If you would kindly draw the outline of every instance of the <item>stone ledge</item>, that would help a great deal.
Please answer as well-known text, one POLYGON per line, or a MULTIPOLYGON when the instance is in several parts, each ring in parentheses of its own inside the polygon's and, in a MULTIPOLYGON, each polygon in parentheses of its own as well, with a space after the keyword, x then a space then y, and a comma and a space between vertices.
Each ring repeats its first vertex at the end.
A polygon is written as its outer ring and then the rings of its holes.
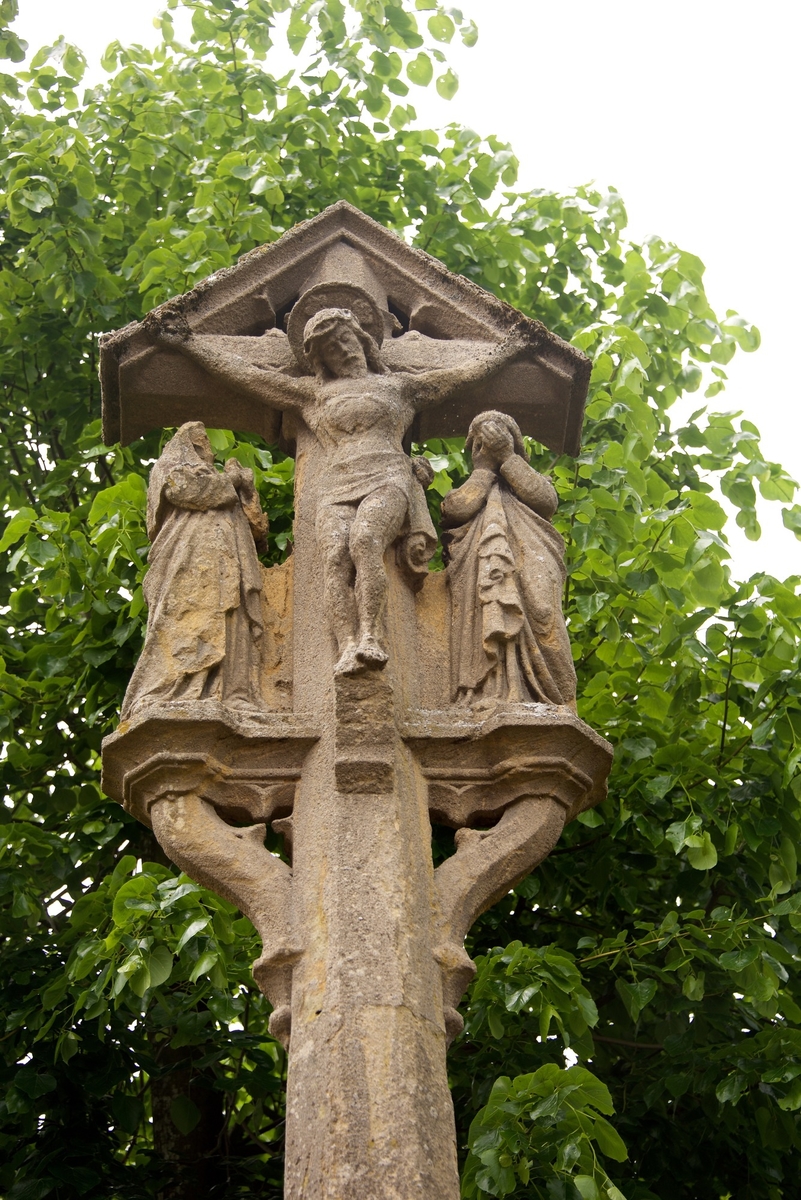
POLYGON ((103 742, 103 771, 101 785, 104 791, 147 825, 151 825, 149 810, 155 800, 166 795, 198 794, 212 803, 221 816, 232 822, 264 822, 291 813, 296 785, 306 753, 318 738, 320 731, 290 714, 228 708, 215 701, 194 701, 189 703, 151 704, 139 709, 103 742))
POLYGON ((552 796, 566 809, 566 823, 605 799, 613 752, 612 746, 567 708, 541 704, 501 705, 484 715, 470 710, 421 711, 404 724, 401 735, 416 753, 429 787, 429 808, 433 821, 456 828, 494 823, 508 806, 524 796, 552 796))

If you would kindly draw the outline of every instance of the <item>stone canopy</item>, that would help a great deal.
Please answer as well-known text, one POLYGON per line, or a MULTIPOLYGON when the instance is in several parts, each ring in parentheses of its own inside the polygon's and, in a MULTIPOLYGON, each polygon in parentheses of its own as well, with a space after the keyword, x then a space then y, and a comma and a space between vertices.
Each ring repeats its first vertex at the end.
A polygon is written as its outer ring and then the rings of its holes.
MULTIPOLYGON (((382 357, 390 370, 416 372, 459 364, 488 344, 498 343, 514 327, 524 326, 529 345, 524 356, 481 383, 463 387, 441 404, 418 415, 406 441, 463 435, 474 415, 491 407, 515 417, 523 431, 557 453, 578 454, 591 363, 580 351, 464 277, 454 275, 430 255, 413 247, 343 200, 269 244, 251 251, 232 268, 213 274, 188 293, 160 307, 182 312, 193 332, 218 338, 254 364, 281 370, 290 377, 302 374, 302 329, 318 295, 353 310, 382 346, 382 357)), ((187 359, 154 345, 143 324, 134 323, 102 339, 100 364, 103 398, 103 436, 106 443, 129 442, 151 430, 192 420, 258 434, 292 452, 291 429, 282 430, 281 414, 223 386, 187 359)))

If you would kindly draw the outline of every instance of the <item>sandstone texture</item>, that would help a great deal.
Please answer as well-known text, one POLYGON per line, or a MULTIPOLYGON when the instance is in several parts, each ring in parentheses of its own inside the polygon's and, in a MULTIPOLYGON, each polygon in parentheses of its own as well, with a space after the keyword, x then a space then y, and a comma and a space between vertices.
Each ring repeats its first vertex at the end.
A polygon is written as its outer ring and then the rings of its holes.
POLYGON ((586 359, 547 331, 341 203, 103 343, 105 436, 128 440, 150 428, 184 422, 153 469, 147 504, 152 555, 145 590, 150 613, 144 649, 128 689, 118 730, 103 743, 104 787, 154 831, 168 856, 190 876, 237 904, 258 929, 264 947, 253 976, 273 1006, 271 1030, 289 1052, 285 1195, 291 1200, 458 1200, 454 1114, 444 1065, 447 1045, 463 1026, 457 1007, 475 971, 463 945, 472 922, 550 854, 566 822, 604 798, 612 748, 576 716, 576 679, 560 601, 565 570, 553 485, 527 463, 523 433, 561 450, 577 450, 588 374, 586 359), (267 528, 250 475, 235 463, 215 467, 202 422, 278 437, 296 456, 295 551, 286 563, 265 570, 257 557, 267 528), (424 494, 433 472, 407 453, 411 438, 467 433, 474 471, 441 505, 446 570, 428 570, 438 541, 424 494), (434 870, 431 849, 432 822, 455 830, 455 852, 434 870), (282 858, 264 848, 267 825, 283 837, 282 858))

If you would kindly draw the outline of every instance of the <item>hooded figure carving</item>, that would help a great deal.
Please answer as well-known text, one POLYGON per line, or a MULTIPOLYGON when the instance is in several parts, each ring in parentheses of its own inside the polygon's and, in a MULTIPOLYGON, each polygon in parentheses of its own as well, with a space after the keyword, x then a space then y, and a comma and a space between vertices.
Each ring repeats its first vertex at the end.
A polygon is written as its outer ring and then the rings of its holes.
POLYGON ((451 663, 452 700, 457 701, 541 702, 576 707, 576 677, 561 602, 565 573, 563 540, 550 522, 558 503, 554 486, 528 464, 521 432, 512 417, 490 410, 477 416, 470 425, 466 447, 472 454, 474 469, 467 482, 444 497, 441 508, 448 581, 452 600, 451 663))
POLYGON ((147 506, 147 532, 152 544, 143 590, 148 607, 148 621, 144 647, 126 693, 121 714, 124 719, 145 701, 214 700, 240 707, 263 707, 259 671, 264 628, 261 605, 262 573, 256 549, 263 547, 268 524, 254 488, 252 472, 231 458, 222 473, 215 468, 213 454, 204 426, 198 421, 184 424, 165 447, 150 475, 147 506))

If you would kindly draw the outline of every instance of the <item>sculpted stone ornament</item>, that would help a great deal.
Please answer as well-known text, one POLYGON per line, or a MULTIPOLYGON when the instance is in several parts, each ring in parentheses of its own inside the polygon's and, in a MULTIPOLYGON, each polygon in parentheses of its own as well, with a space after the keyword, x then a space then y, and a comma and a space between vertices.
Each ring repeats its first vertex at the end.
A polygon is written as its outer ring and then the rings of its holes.
POLYGON ((519 426, 510 416, 490 410, 477 416, 470 425, 465 448, 471 452, 474 469, 468 481, 444 497, 441 508, 452 604, 451 643, 452 698, 456 701, 506 700, 512 702, 535 701, 576 708, 576 677, 568 634, 562 613, 562 594, 565 578, 564 543, 550 521, 558 506, 554 486, 529 466, 519 426))
POLYGON ((103 743, 104 788, 153 829, 167 855, 191 876, 236 904, 253 920, 264 945, 253 976, 273 1007, 270 1029, 288 1051, 285 1196, 298 1200, 458 1200, 454 1114, 447 1083, 445 1047, 463 1026, 457 1007, 474 971, 463 941, 473 921, 548 856, 566 822, 604 798, 612 748, 575 715, 575 678, 560 602, 564 571, 562 543, 550 522, 557 504, 553 487, 526 462, 520 428, 558 452, 577 452, 589 365, 582 354, 342 202, 102 343, 105 437, 128 440, 153 427, 182 425, 152 471, 147 522, 153 545, 147 582, 148 632, 117 731, 103 743), (286 563, 265 570, 256 555, 265 527, 249 475, 235 464, 216 470, 201 422, 259 433, 296 456, 294 551, 286 563), (442 503, 447 570, 427 569, 437 541, 424 497, 432 466, 407 454, 412 439, 463 434, 468 428, 474 473, 442 503), (455 854, 433 869, 431 823, 455 829, 455 854), (284 860, 264 848, 267 823, 284 838, 284 860))
POLYGON ((126 692, 121 715, 124 720, 143 702, 213 699, 235 707, 262 707, 261 664, 263 625, 261 597, 262 577, 256 550, 266 549, 267 521, 254 488, 252 472, 231 458, 222 474, 215 469, 213 453, 202 423, 192 422, 184 424, 168 443, 151 473, 147 505, 147 532, 152 544, 143 589, 148 608, 148 623, 144 647, 126 692))
POLYGON ((335 674, 352 675, 366 668, 383 668, 388 660, 381 634, 387 587, 383 556, 400 535, 416 543, 411 553, 418 562, 435 552, 436 536, 402 441, 417 412, 442 403, 460 387, 479 382, 513 362, 527 346, 522 332, 513 329, 501 343, 467 364, 415 373, 393 372, 382 361, 379 344, 383 326, 377 313, 370 332, 350 309, 329 306, 330 297, 344 289, 319 286, 302 306, 313 313, 302 327, 302 349, 289 334, 301 366, 314 372, 312 376, 294 379, 266 365, 254 366, 243 357, 193 333, 181 313, 152 316, 148 323, 160 345, 179 350, 217 379, 265 405, 293 415, 308 427, 322 451, 316 531, 323 562, 325 608, 332 622, 339 653, 335 674))

